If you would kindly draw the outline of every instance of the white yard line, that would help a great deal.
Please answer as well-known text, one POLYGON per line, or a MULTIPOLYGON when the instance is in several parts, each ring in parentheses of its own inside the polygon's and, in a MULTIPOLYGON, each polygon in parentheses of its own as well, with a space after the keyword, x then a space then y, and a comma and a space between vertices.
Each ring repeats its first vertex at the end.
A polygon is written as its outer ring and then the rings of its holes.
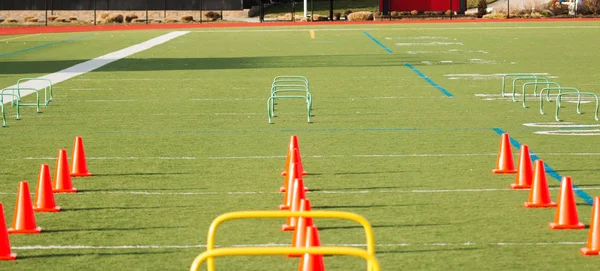
MULTIPOLYGON (((92 250, 101 250, 138 249, 142 250, 149 249, 188 249, 205 248, 208 246, 204 244, 198 244, 194 245, 132 245, 110 246, 71 245, 45 245, 23 246, 14 246, 10 248, 13 250, 77 250, 81 249, 92 250)), ((473 246, 477 245, 482 246, 488 245, 489 246, 565 246, 585 245, 587 242, 576 242, 572 241, 556 242, 504 242, 480 243, 466 241, 468 242, 450 243, 441 242, 437 243, 420 243, 415 244, 407 243, 387 243, 375 244, 376 247, 398 247, 421 246, 431 246, 435 247, 444 246, 473 246)), ((229 247, 266 247, 270 246, 275 247, 289 247, 291 244, 264 243, 266 244, 237 244, 227 246, 229 247)), ((358 247, 366 247, 366 244, 321 244, 325 246, 358 247)), ((218 245, 215 247, 224 247, 218 245)))
MULTIPOLYGON (((49 79, 52 83, 54 85, 72 78, 95 70, 105 65, 159 45, 183 35, 187 34, 191 31, 175 31, 149 40, 96 58, 87 61, 57 72, 39 77, 45 79, 49 79)), ((33 88, 39 90, 46 88, 48 83, 41 81, 28 81, 20 85, 21 88, 33 88)), ((34 93, 34 91, 26 90, 21 91, 21 96, 25 96, 34 93)), ((12 97, 4 96, 2 102, 5 103, 12 101, 12 97)), ((9 87, 10 88, 16 88, 17 84, 9 87)))

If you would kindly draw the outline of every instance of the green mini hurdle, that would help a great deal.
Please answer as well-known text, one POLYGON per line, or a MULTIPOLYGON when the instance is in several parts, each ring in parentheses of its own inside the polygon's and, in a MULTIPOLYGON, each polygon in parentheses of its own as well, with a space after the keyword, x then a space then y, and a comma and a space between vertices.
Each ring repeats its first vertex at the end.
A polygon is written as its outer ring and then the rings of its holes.
MULTIPOLYGON (((547 88, 550 88, 550 85, 553 85, 559 88, 561 88, 559 84, 555 82, 527 82, 523 84, 522 89, 522 95, 523 99, 522 102, 523 108, 526 108, 526 97, 525 95, 526 91, 526 87, 529 85, 535 85, 537 89, 537 85, 547 85, 547 88)), ((550 94, 548 90, 546 100, 550 102, 550 94)), ((515 97, 515 92, 513 92, 513 101, 516 102, 515 97)), ((534 88, 534 97, 536 97, 537 96, 534 88)))
POLYGON ((272 124, 272 118, 275 117, 275 99, 304 99, 307 105, 307 115, 308 123, 311 123, 312 99, 312 95, 310 92, 308 79, 304 76, 277 76, 273 81, 271 88, 271 94, 267 101, 267 111, 269 124, 272 124), (292 95, 286 95, 288 94, 294 94, 292 95))
MULTIPOLYGON (((548 87, 541 90, 540 91, 540 113, 544 115, 543 104, 543 95, 544 91, 548 91, 547 95, 549 95, 550 90, 558 90, 558 94, 560 95, 561 94, 563 90, 569 90, 577 92, 575 93, 580 93, 580 89, 573 87, 548 87)), ((557 106, 560 107, 561 105, 561 100, 557 100, 557 106)), ((578 105, 581 101, 581 96, 578 96, 578 105)))
MULTIPOLYGON (((43 88, 44 92, 44 102, 41 106, 48 106, 51 101, 52 101, 53 97, 53 87, 52 83, 49 79, 41 78, 22 78, 17 81, 17 89, 22 89, 24 88, 20 88, 21 83, 25 81, 29 82, 30 81, 40 81, 47 82, 47 85, 43 88)), ((20 104, 23 106, 38 106, 39 109, 39 93, 36 89, 36 91, 38 94, 38 100, 37 104, 20 104)), ((18 93, 19 100, 21 99, 20 90, 18 93)))
POLYGON ((1 90, 1 94, 5 94, 4 91, 12 91, 11 95, 15 97, 11 102, 12 107, 13 106, 17 106, 15 105, 19 104, 19 106, 36 106, 36 112, 39 113, 41 112, 40 109, 39 91, 37 89, 33 88, 20 88, 16 87, 18 88, 6 88, 1 90), (36 93, 36 103, 31 104, 27 104, 21 103, 21 97, 20 92, 21 90, 25 90, 32 91, 36 93))
POLYGON ((598 96, 594 93, 590 92, 565 92, 557 95, 556 99, 557 101, 555 113, 555 117, 556 121, 561 121, 558 116, 560 107, 559 102, 564 95, 578 95, 577 112, 578 114, 582 114, 580 107, 581 105, 581 96, 584 95, 588 96, 592 96, 595 98, 596 102, 594 118, 597 122, 599 120, 598 116, 599 106, 599 100, 598 96))
MULTIPOLYGON (((15 101, 16 99, 16 120, 19 120, 20 118, 20 106, 18 98, 16 95, 17 94, 9 93, 4 93, 4 90, 3 90, 1 91, 0 92, 0 96, 2 99, 3 101, 4 96, 8 96, 11 97, 12 101, 15 101)), ((1 106, 1 110, 2 118, 3 122, 2 127, 6 127, 5 104, 2 100, 1 106)))
MULTIPOLYGON (((537 75, 532 73, 511 73, 503 75, 502 79, 502 83, 501 92, 502 97, 505 97, 505 84, 506 78, 511 77, 522 77, 537 78, 537 75)), ((514 90, 514 87, 513 88, 514 90)))

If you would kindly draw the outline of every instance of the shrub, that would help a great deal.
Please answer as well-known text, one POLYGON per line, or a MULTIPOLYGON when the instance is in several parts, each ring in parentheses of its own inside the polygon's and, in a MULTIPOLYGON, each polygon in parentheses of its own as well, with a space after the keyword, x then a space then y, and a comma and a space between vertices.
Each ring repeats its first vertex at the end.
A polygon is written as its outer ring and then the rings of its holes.
POLYGON ((399 13, 396 11, 392 11, 390 14, 391 17, 399 17, 399 13))
POLYGON ((583 0, 583 2, 589 11, 593 13, 595 15, 597 15, 600 10, 600 0, 583 0))
POLYGON ((36 18, 32 16, 25 16, 23 19, 24 22, 38 22, 38 18, 36 18))
POLYGON ((327 21, 329 18, 330 17, 318 14, 314 14, 312 17, 312 21, 327 21))
POLYGON ((411 12, 405 11, 400 12, 400 15, 403 16, 407 16, 411 15, 411 12))
POLYGON ((534 12, 530 14, 530 18, 534 19, 538 19, 542 18, 542 15, 541 14, 537 12, 534 12))
POLYGON ((414 16, 414 15, 418 15, 420 13, 416 10, 413 10, 409 13, 414 16))
POLYGON ((544 11, 543 9, 540 13, 542 17, 551 17, 555 15, 552 12, 552 11, 545 9, 544 11))
POLYGON ((71 16, 67 18, 69 19, 67 20, 72 21, 77 21, 77 17, 71 16))
POLYGON ((372 12, 355 12, 348 15, 348 20, 351 21, 369 21, 373 20, 374 17, 372 12))
POLYGON ((206 13, 205 16, 207 19, 208 20, 213 21, 217 20, 221 18, 220 13, 214 12, 215 11, 210 11, 206 13))
POLYGON ((53 22, 54 20, 58 18, 58 16, 48 16, 47 19, 49 22, 53 22))
POLYGON ((383 13, 381 12, 377 12, 373 13, 373 15, 374 19, 378 19, 382 17, 383 13))
POLYGON ((344 15, 348 16, 349 15, 354 12, 350 11, 352 10, 346 10, 344 13, 344 15))
POLYGON ((338 21, 338 19, 339 21, 341 17, 341 13, 339 12, 334 12, 333 14, 334 20, 338 21))
POLYGON ((67 19, 69 18, 63 17, 59 17, 54 20, 53 21, 53 22, 58 23, 67 23, 71 22, 67 19))
POLYGON ((132 22, 134 21, 132 20, 138 19, 138 16, 134 14, 128 13, 130 14, 126 14, 125 17, 125 21, 129 23, 132 22))
POLYGON ((123 23, 124 21, 124 16, 121 14, 110 14, 108 17, 104 18, 107 23, 123 23))
POLYGON ((479 0, 479 2, 477 8, 477 16, 478 18, 482 18, 483 16, 487 14, 487 4, 486 0, 479 0))
POLYGON ((6 18, 3 23, 16 23, 19 21, 13 18, 6 18))
POLYGON ((166 18, 165 21, 165 23, 176 23, 179 21, 176 19, 170 18, 166 18))
POLYGON ((101 13, 100 16, 101 19, 105 19, 110 16, 110 13, 101 13))
POLYGON ((487 14, 482 17, 482 18, 487 19, 505 19, 507 18, 507 14, 503 13, 495 13, 493 14, 487 14))
POLYGON ((193 22, 193 16, 189 15, 183 15, 185 16, 181 16, 181 18, 180 18, 182 22, 193 22))
POLYGON ((446 16, 449 16, 453 14, 453 11, 451 10, 447 10, 445 13, 446 16))

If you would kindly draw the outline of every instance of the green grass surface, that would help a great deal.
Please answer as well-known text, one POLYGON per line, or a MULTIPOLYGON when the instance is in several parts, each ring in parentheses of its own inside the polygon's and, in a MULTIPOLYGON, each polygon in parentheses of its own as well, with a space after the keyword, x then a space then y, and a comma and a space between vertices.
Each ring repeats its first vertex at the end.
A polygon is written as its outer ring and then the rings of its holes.
MULTIPOLYGON (((29 180, 33 190, 40 163, 49 163, 53 171, 58 148, 71 150, 74 136, 83 136, 92 178, 73 179, 79 194, 55 196, 64 210, 54 214, 36 214, 37 223, 45 230, 39 236, 10 235, 10 241, 20 258, 15 262, 0 262, 0 270, 186 270, 203 248, 175 248, 205 244, 209 223, 221 213, 244 210, 276 210, 283 197, 278 192, 290 134, 298 135, 313 209, 353 211, 367 218, 374 225, 377 255, 384 270, 569 270, 592 269, 600 263, 600 258, 579 256, 579 249, 586 240, 588 231, 549 231, 547 224, 553 220, 554 210, 530 210, 522 207, 528 191, 494 190, 508 188, 515 176, 492 176, 500 137, 491 128, 500 127, 537 154, 562 175, 568 175, 592 196, 598 195, 597 137, 538 135, 533 132, 559 129, 523 127, 524 122, 553 122, 553 102, 547 104, 547 115, 539 115, 536 101, 529 97, 529 109, 510 101, 486 100, 474 94, 500 94, 500 79, 496 76, 468 76, 523 72, 547 73, 561 84, 597 92, 600 82, 597 70, 598 57, 592 43, 600 32, 600 22, 558 22, 546 23, 427 24, 293 28, 263 28, 199 30, 56 85, 54 101, 38 115, 33 108, 23 108, 21 121, 15 121, 13 108, 8 108, 8 127, 1 130, 3 141, 0 194, 8 224, 12 221, 18 180, 29 180), (279 101, 275 124, 267 125, 266 102, 273 77, 287 74, 308 76, 314 97, 313 123, 308 125, 301 101, 279 101), (408 62, 456 97, 448 98, 404 65, 408 62), (394 53, 388 53, 364 34, 365 30, 394 53), (157 248, 120 248, 120 246, 153 246, 157 248), (470 189, 492 189, 477 192, 470 189)), ((0 82, 4 87, 14 84, 18 78, 47 74, 161 35, 164 31, 100 32, 86 38, 0 58, 0 82)), ((217 236, 218 245, 291 243, 291 234, 278 231, 282 220, 247 220, 224 223, 217 236)), ((232 257, 218 260, 218 270, 296 270, 298 261, 281 257, 232 257)), ((365 244, 364 236, 356 224, 335 220, 317 220, 322 244, 365 244)), ((1 54, 24 49, 40 44, 67 39, 85 34, 46 34, 2 43, 1 54)), ((566 103, 560 117, 576 124, 594 124, 591 104, 583 104, 584 115, 577 115, 573 103, 566 103)), ((365 270, 363 261, 346 257, 325 257, 327 270, 365 270)), ((591 207, 578 198, 580 221, 589 224, 591 207)), ((550 187, 557 188, 559 183, 549 177, 550 187)))
MULTIPOLYGON (((374 12, 378 11, 379 2, 374 0, 343 0, 334 2, 334 12, 338 12, 342 14, 342 18, 345 11, 349 10, 354 12, 363 11, 369 11, 374 12)), ((292 3, 284 3, 271 5, 265 8, 265 17, 274 17, 286 15, 291 13, 293 8, 296 18, 300 18, 303 16, 304 4, 303 2, 298 2, 292 8, 292 3)), ((327 16, 329 15, 330 5, 329 1, 319 0, 321 1, 307 1, 307 10, 309 14, 312 13, 327 16)))

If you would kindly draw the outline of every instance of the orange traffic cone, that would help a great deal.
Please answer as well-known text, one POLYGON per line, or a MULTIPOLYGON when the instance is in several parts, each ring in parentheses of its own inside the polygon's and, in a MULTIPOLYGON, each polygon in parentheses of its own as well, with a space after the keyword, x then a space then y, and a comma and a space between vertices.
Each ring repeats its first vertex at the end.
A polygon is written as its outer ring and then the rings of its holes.
POLYGON ((500 147, 497 160, 496 167, 492 172, 495 174, 511 174, 518 172, 514 169, 514 165, 513 158, 511 148, 510 139, 508 134, 504 133, 501 138, 500 147))
POLYGON ((550 228, 554 230, 557 229, 584 229, 585 225, 579 222, 577 210, 576 206, 576 202, 573 190, 571 177, 563 177, 559 194, 558 203, 558 208, 556 209, 555 220, 554 222, 549 224, 550 228))
MULTIPOLYGON (((305 176, 306 174, 307 173, 303 171, 302 165, 300 159, 299 161, 300 154, 298 149, 294 149, 290 157, 291 162, 287 165, 286 170, 287 170, 286 174, 282 174, 282 175, 287 178, 284 178, 284 185, 279 188, 280 192, 284 193, 288 193, 288 187, 290 183, 289 172, 295 172, 297 177, 298 176, 305 176), (290 168, 291 166, 291 165, 295 165, 294 169, 290 168)), ((305 187, 305 192, 307 192, 309 188, 305 187)))
POLYGON ((40 227, 36 227, 35 217, 31 201, 30 191, 29 190, 28 183, 25 181, 21 181, 19 184, 19 190, 16 203, 15 214, 14 213, 12 228, 7 229, 9 234, 35 234, 40 233, 42 229, 40 227))
MULTIPOLYGON (((304 254, 302 259, 301 259, 298 271, 325 271, 324 261, 323 259, 323 255, 318 255, 304 254)), ((320 242, 318 234, 318 230, 317 227, 311 226, 306 228, 306 247, 308 248, 313 247, 320 246, 320 242)))
POLYGON ((290 166, 290 174, 287 174, 286 178, 288 179, 287 181, 287 185, 285 186, 289 187, 285 189, 284 195, 283 204, 279 205, 279 210, 289 210, 292 204, 292 199, 293 185, 296 178, 297 178, 296 167, 295 163, 291 163, 290 166))
POLYGON ((588 236, 587 244, 585 248, 581 248, 580 251, 582 254, 587 256, 592 255, 600 255, 600 220, 599 222, 600 216, 600 196, 594 198, 594 200, 591 219, 588 236))
POLYGON ((42 164, 39 175, 34 204, 34 211, 39 212, 59 212, 61 207, 56 205, 54 195, 52 189, 52 185, 49 167, 47 164, 42 164))
MULTIPOLYGON (((293 161, 291 158, 292 154, 294 151, 294 149, 298 149, 298 154, 299 152, 299 146, 297 136, 293 135, 292 134, 290 141, 288 152, 286 159, 285 169, 286 170, 281 173, 282 176, 286 176, 288 173, 287 169, 288 171, 289 164, 293 161)), ((306 174, 308 173, 301 168, 302 176, 308 175, 306 174)), ((299 156, 298 155, 297 159, 301 165, 301 157, 299 156)))
MULTIPOLYGON (((304 187, 302 178, 297 178, 294 183, 292 197, 292 204, 289 211, 296 212, 300 210, 300 201, 306 198, 303 187, 304 187)), ((291 231, 296 228, 298 217, 288 217, 286 224, 282 226, 282 231, 291 231)))
POLYGON ((518 168, 516 176, 515 183, 511 184, 511 189, 527 189, 531 188, 533 176, 532 164, 530 156, 529 149, 527 145, 522 145, 520 151, 520 155, 518 159, 518 168))
POLYGON ((528 202, 524 204, 526 208, 550 208, 558 206, 556 203, 552 202, 547 182, 544 164, 543 160, 536 160, 535 165, 535 176, 531 190, 530 190, 528 202))
MULTIPOLYGON (((296 247, 301 248, 306 246, 306 238, 307 218, 305 217, 298 217, 297 224, 292 239, 292 247, 296 247)), ((306 200, 302 198, 299 211, 303 212, 306 211, 306 200)), ((299 254, 289 254, 286 256, 291 257, 300 257, 303 255, 299 254)))
POLYGON ((55 171, 54 180, 53 192, 58 193, 76 193, 77 189, 72 186, 71 178, 69 172, 69 168, 66 150, 62 149, 59 151, 59 155, 57 159, 56 167, 55 171))
POLYGON ((3 209, 2 203, 0 203, 0 260, 15 260, 17 255, 17 254, 11 252, 10 246, 6 224, 3 209))
POLYGON ((75 142, 73 152, 70 176, 75 177, 88 177, 93 175, 89 172, 88 172, 82 139, 79 135, 75 138, 75 142))

